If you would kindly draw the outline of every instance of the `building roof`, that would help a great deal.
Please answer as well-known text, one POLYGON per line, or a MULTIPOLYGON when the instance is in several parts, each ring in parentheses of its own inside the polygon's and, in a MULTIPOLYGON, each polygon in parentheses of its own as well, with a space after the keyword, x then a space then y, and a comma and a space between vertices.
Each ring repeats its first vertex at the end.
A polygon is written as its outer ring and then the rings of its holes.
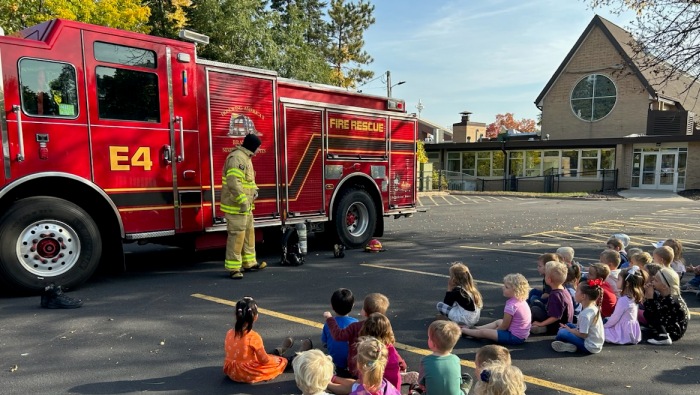
POLYGON ((452 135, 452 130, 435 123, 427 120, 428 119, 422 118, 417 118, 418 122, 427 126, 433 129, 437 129, 441 130, 445 133, 452 135))
MULTIPOLYGON (((637 62, 641 55, 635 53, 634 47, 637 43, 629 32, 596 14, 587 27, 569 52, 537 98, 535 104, 538 108, 542 108, 542 101, 582 44, 594 28, 599 28, 610 41, 622 57, 625 63, 622 68, 629 68, 629 72, 636 75, 650 95, 655 98, 674 102, 685 110, 692 111, 700 110, 700 103, 697 99, 700 92, 700 84, 693 77, 679 71, 671 78, 665 78, 662 73, 656 73, 650 68, 642 68, 637 62)), ((670 70, 672 65, 665 64, 670 70)))

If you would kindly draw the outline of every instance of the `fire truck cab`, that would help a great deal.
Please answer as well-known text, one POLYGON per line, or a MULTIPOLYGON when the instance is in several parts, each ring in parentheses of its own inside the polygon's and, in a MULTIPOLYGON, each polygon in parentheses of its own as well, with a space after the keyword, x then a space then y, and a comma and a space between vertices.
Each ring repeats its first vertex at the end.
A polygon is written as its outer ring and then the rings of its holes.
POLYGON ((338 241, 350 247, 362 246, 373 236, 382 234, 384 217, 410 216, 416 211, 415 170, 416 122, 400 100, 361 94, 331 87, 280 78, 275 72, 197 59, 195 44, 64 20, 53 20, 24 30, 18 37, 0 37, 0 132, 2 155, 0 175, 0 283, 18 290, 38 290, 51 282, 72 287, 88 279, 102 260, 123 261, 123 242, 151 242, 180 245, 198 249, 223 247, 226 239, 224 214, 218 209, 225 158, 250 132, 258 135, 263 143, 253 160, 259 192, 255 212, 256 230, 275 229, 278 238, 302 228, 332 233, 338 241))

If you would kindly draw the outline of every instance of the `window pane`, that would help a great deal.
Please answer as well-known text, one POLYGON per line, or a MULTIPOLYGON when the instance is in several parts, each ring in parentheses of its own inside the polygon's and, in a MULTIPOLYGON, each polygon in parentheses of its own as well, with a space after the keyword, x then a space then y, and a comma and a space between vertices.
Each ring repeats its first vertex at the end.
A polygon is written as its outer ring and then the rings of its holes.
POLYGON ((602 118, 609 114, 614 106, 616 99, 614 98, 605 98, 601 99, 597 98, 594 101, 593 120, 597 120, 602 118))
POLYGON ((448 160, 453 159, 457 159, 457 161, 460 157, 460 153, 456 152, 448 152, 447 155, 448 160))
POLYGON ((581 157, 584 158, 597 158, 598 154, 598 150, 582 150, 581 153, 581 157))
POLYGON ((490 159, 490 152, 488 151, 484 152, 479 152, 477 153, 477 157, 483 159, 490 159))
POLYGON ((567 151, 562 151, 561 166, 561 171, 564 176, 576 176, 578 171, 578 151, 572 150, 567 151))
POLYGON ((158 79, 156 74, 101 66, 96 68, 98 95, 99 118, 106 119, 125 120, 149 122, 160 122, 158 79), (138 96, 133 94, 139 92, 138 96))
POLYGON ((608 78, 599 74, 596 79, 595 90, 595 98, 602 97, 616 97, 616 91, 614 83, 608 78))
POLYGON ((465 152, 463 153, 462 154, 462 168, 465 169, 472 169, 472 171, 475 167, 475 156, 474 152, 465 152))
POLYGON ((121 64, 131 66, 137 66, 155 69, 156 67, 156 55, 154 51, 147 50, 119 45, 111 44, 100 42, 94 42, 94 55, 97 60, 102 61, 121 64))
POLYGON ((595 75, 590 75, 579 82, 574 89, 572 93, 572 99, 581 98, 589 98, 593 97, 593 88, 595 80, 595 75))
POLYGON ((69 64, 30 59, 21 59, 19 67, 22 107, 24 112, 28 115, 73 118, 78 116, 78 107, 76 77, 75 69, 69 64))
POLYGON ((537 169, 539 170, 541 162, 541 151, 527 151, 526 154, 526 169, 537 169))
POLYGON ((588 121, 591 120, 592 114, 592 99, 579 99, 573 100, 572 98, 571 105, 572 103, 572 108, 577 117, 581 118, 580 119, 588 121))
POLYGON ((454 172, 459 173, 460 171, 460 161, 458 160, 448 160, 447 166, 447 170, 451 172, 454 172))
POLYGON ((545 157, 558 157, 559 155, 559 151, 545 151, 544 154, 545 157))
POLYGON ((491 175, 491 163, 490 158, 488 159, 481 159, 477 161, 477 169, 476 175, 480 177, 487 177, 491 175))
MULTIPOLYGON (((504 159, 505 157, 502 151, 493 151, 492 166, 494 170, 498 169, 503 170, 504 168, 504 159)), ((503 175, 502 171, 499 175, 503 175)), ((496 175, 495 172, 494 175, 496 175)))
POLYGON ((583 159, 581 160, 582 168, 582 172, 581 176, 586 177, 597 177, 598 174, 597 169, 598 171, 597 164, 597 159, 583 159))
POLYGON ((605 169, 610 170, 614 169, 615 160, 614 155, 614 150, 610 149, 605 149, 601 150, 601 169, 605 169))

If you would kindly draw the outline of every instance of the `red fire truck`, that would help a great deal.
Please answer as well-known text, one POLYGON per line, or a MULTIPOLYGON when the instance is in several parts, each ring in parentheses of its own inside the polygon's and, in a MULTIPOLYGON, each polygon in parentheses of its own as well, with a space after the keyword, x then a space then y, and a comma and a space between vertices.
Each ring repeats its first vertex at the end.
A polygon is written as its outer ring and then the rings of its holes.
MULTIPOLYGON (((256 133, 263 142, 253 161, 259 193, 255 211, 257 237, 262 237, 262 230, 275 230, 278 240, 301 226, 314 232, 327 231, 348 247, 357 247, 383 232, 385 217, 411 216, 416 210, 415 171, 416 119, 405 112, 405 102, 277 77, 275 72, 197 59, 194 42, 172 40, 65 20, 54 20, 26 29, 18 35, 0 37, 0 84, 2 160, 0 172, 0 284, 21 290, 38 290, 51 281, 70 287, 87 280, 102 260, 123 261, 123 244, 128 242, 172 244, 201 249, 225 246, 225 218, 219 207, 222 168, 227 155, 249 133, 256 133)), ((204 41, 204 37, 186 33, 180 37, 204 41)))

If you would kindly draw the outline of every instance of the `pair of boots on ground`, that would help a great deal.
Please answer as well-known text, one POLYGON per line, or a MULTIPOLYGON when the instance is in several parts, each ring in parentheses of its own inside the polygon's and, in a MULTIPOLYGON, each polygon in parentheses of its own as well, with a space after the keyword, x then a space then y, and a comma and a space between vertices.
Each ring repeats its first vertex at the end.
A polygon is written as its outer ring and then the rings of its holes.
MULTIPOLYGON (((289 349, 293 347, 295 341, 292 337, 288 337, 283 340, 282 344, 275 348, 272 353, 274 355, 283 356, 289 349)), ((307 339, 302 340, 297 352, 302 352, 310 350, 314 347, 311 340, 307 338, 307 339)))
POLYGON ((41 307, 51 309, 70 309, 82 307, 82 300, 72 298, 64 294, 62 287, 52 283, 47 286, 44 289, 41 293, 41 307))
MULTIPOLYGON (((267 267, 267 263, 263 261, 264 262, 256 263, 256 264, 249 267, 242 267, 243 271, 246 272, 252 272, 256 271, 261 270, 267 267)), ((233 279, 242 279, 243 277, 243 273, 239 270, 235 270, 230 272, 229 276, 233 279)))

